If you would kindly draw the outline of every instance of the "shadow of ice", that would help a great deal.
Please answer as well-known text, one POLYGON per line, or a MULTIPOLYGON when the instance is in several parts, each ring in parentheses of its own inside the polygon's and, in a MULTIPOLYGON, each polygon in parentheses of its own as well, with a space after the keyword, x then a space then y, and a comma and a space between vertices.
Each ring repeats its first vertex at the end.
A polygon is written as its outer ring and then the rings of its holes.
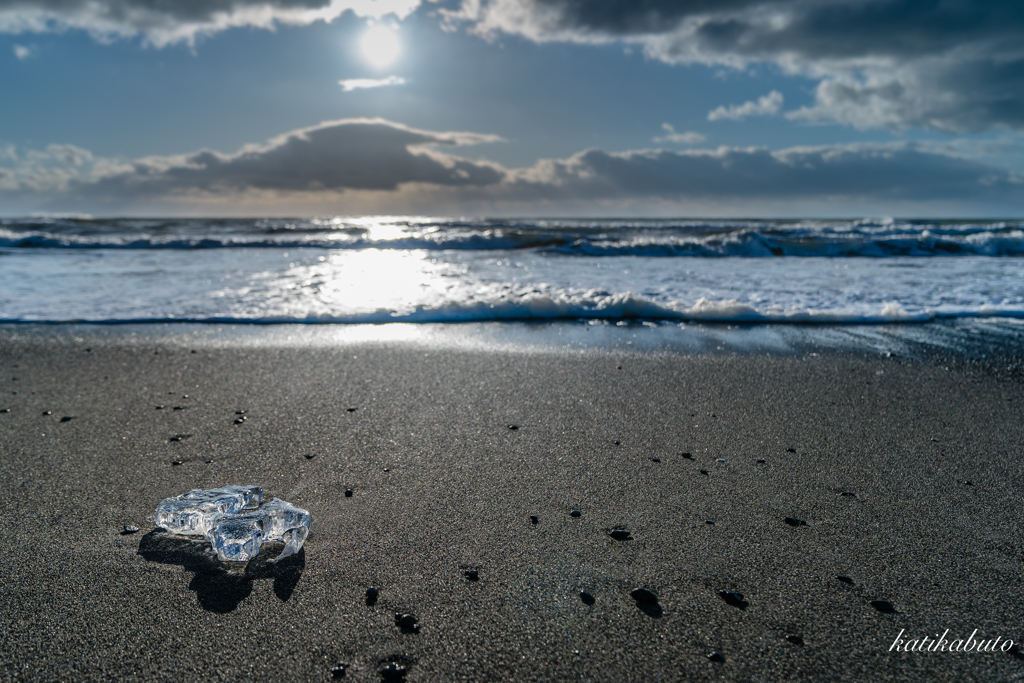
POLYGON ((283 550, 283 543, 275 542, 263 544, 258 556, 246 563, 223 563, 207 552, 209 547, 207 543, 168 533, 160 529, 155 529, 141 537, 137 554, 151 562, 179 565, 194 574, 188 588, 196 593, 200 606, 209 611, 224 613, 233 611, 252 592, 253 580, 273 579, 273 589, 276 596, 285 602, 290 599, 301 577, 305 564, 305 550, 275 563, 270 561, 283 550))

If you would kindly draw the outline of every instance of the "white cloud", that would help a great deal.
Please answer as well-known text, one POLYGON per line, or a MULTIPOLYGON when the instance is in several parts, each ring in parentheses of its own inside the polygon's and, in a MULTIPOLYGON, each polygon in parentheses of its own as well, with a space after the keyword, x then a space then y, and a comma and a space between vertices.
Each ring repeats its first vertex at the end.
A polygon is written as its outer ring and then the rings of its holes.
POLYGON ((740 105, 721 106, 709 112, 707 118, 710 122, 724 119, 737 120, 752 116, 765 116, 777 114, 782 106, 784 99, 780 92, 773 90, 767 95, 763 96, 756 101, 748 101, 740 105))
POLYGON ((100 41, 141 36, 151 45, 158 47, 179 43, 193 44, 197 37, 237 27, 273 28, 277 23, 303 25, 319 21, 331 22, 349 9, 359 16, 378 18, 391 14, 400 19, 406 17, 420 5, 421 0, 83 0, 0 0, 0 32, 9 34, 62 32, 71 29, 84 30, 100 41))
POLYGON ((705 136, 699 133, 690 131, 688 132, 676 132, 673 126, 668 123, 662 123, 662 129, 668 132, 666 135, 653 138, 653 142, 664 144, 664 143, 685 144, 689 145, 693 144, 697 144, 705 140, 705 136))
POLYGON ((404 78, 396 76, 390 76, 383 79, 350 79, 340 80, 339 84, 346 93, 354 90, 375 88, 396 85, 402 85, 406 82, 404 78))
POLYGON ((15 57, 19 60, 25 60, 35 55, 36 50, 34 46, 26 46, 18 44, 13 45, 13 50, 15 57))

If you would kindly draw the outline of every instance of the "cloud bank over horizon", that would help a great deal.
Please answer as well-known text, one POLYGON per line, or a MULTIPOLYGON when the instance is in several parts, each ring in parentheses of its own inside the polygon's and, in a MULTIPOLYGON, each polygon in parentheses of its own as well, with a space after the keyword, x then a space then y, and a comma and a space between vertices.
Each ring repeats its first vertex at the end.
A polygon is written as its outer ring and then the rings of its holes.
POLYGON ((867 201, 906 205, 955 200, 980 205, 991 203, 1003 206, 1024 204, 1024 179, 946 148, 907 142, 807 146, 774 150, 762 147, 721 147, 710 149, 585 150, 566 158, 544 159, 521 169, 452 154, 451 149, 502 141, 497 135, 420 130, 382 119, 346 119, 290 131, 261 144, 249 144, 231 155, 209 150, 176 155, 146 157, 128 162, 99 158, 73 145, 51 145, 43 151, 0 148, 0 197, 31 199, 31 210, 114 213, 150 212, 192 205, 214 213, 244 213, 247 205, 278 214, 305 215, 328 212, 394 213, 397 206, 437 213, 457 212, 457 207, 493 207, 507 214, 539 207, 555 211, 581 206, 605 207, 609 210, 641 206, 671 213, 715 203, 743 212, 768 203, 789 202, 798 207, 867 201))

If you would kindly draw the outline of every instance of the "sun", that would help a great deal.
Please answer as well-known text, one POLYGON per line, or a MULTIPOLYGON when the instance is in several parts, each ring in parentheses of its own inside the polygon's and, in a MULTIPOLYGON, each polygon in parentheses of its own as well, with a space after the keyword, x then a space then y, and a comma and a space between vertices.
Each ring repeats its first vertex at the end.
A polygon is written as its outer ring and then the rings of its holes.
POLYGON ((388 66, 397 58, 401 51, 401 45, 396 33, 386 26, 375 26, 370 28, 363 34, 360 45, 363 56, 373 67, 382 68, 388 66))

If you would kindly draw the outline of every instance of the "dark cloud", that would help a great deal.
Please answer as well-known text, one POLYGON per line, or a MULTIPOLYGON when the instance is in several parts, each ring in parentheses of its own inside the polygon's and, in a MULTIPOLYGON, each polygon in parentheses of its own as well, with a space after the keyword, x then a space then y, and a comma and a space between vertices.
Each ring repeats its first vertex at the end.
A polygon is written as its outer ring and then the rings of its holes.
POLYGON ((322 123, 317 126, 290 132, 263 145, 249 147, 231 156, 206 150, 187 155, 143 159, 77 187, 85 194, 98 194, 110 197, 151 196, 201 192, 214 194, 253 189, 286 192, 365 190, 393 190, 406 183, 423 183, 444 186, 488 185, 501 182, 504 172, 494 165, 474 162, 438 152, 434 147, 438 145, 450 146, 495 141, 497 137, 463 133, 444 133, 421 131, 378 119, 355 119, 322 123))
POLYGON ((69 28, 85 30, 100 38, 127 37, 142 34, 152 44, 162 46, 179 42, 192 42, 197 35, 213 33, 236 26, 272 27, 276 22, 306 24, 319 20, 331 21, 349 9, 359 15, 379 17, 390 12, 403 17, 420 5, 420 0, 0 0, 0 32, 12 33, 61 31, 69 28))
POLYGON ((481 0, 466 1, 460 13, 449 13, 449 18, 469 21, 482 33, 507 32, 538 40, 599 41, 618 40, 643 43, 648 55, 672 63, 722 64, 738 67, 757 62, 776 63, 786 70, 819 80, 816 104, 799 115, 806 118, 838 120, 863 127, 925 127, 949 132, 980 131, 992 128, 1024 128, 1024 4, 1018 0, 725 0, 481 0))
POLYGON ((684 151, 650 150, 613 153, 595 149, 582 152, 568 159, 543 161, 529 170, 515 172, 508 185, 523 197, 558 198, 654 197, 673 200, 830 199, 868 199, 878 202, 948 200, 979 200, 987 197, 1024 202, 1024 181, 1009 173, 975 161, 906 144, 892 145, 857 144, 793 149, 775 151, 759 148, 728 148, 684 151))

